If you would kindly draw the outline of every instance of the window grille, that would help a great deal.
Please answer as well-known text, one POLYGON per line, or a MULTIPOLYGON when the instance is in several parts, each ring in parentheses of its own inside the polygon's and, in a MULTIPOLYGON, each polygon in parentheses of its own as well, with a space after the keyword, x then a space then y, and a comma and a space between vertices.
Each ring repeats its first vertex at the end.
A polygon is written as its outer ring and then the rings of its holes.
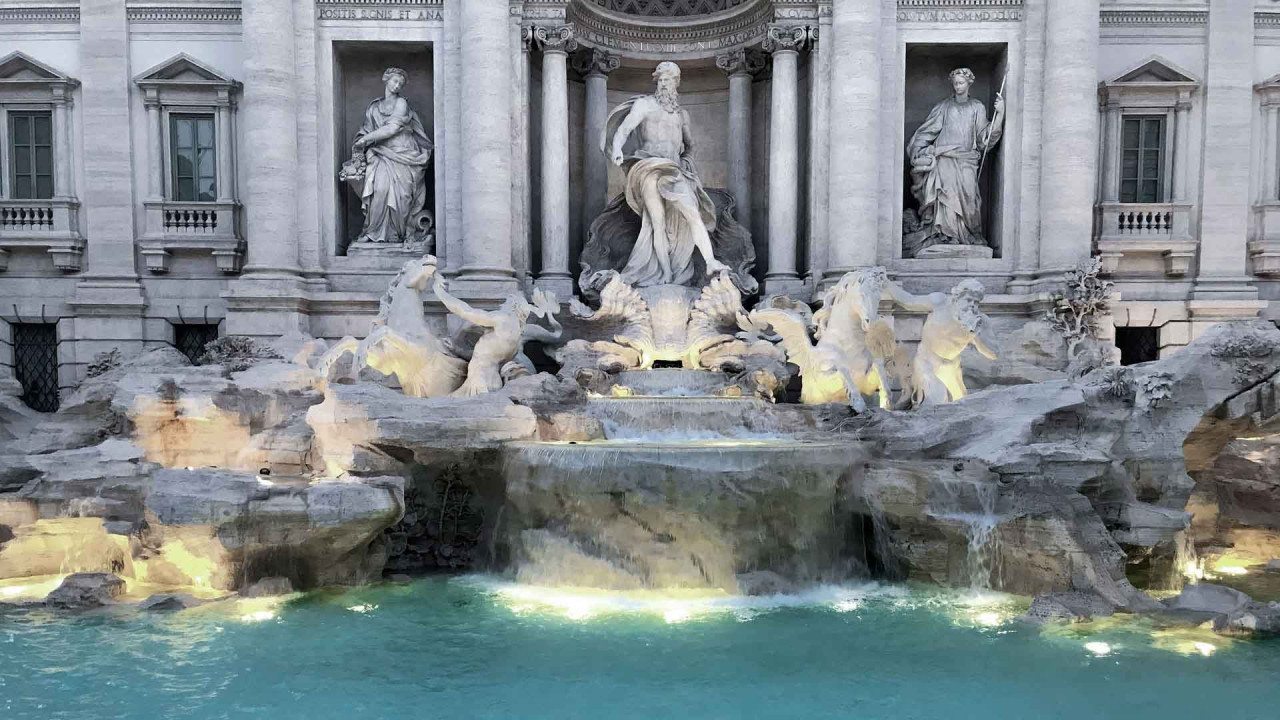
POLYGON ((59 406, 57 323, 16 323, 11 325, 12 331, 15 373, 18 381, 23 387, 22 401, 34 410, 45 412, 56 412, 59 406))
POLYGON ((174 344, 177 349, 190 359, 192 363, 196 363, 203 353, 206 345, 219 338, 219 324, 175 324, 174 329, 174 344))
POLYGON ((1158 359, 1159 353, 1159 328, 1153 327, 1117 327, 1116 332, 1116 346, 1121 350, 1121 364, 1125 366, 1153 361, 1158 359))

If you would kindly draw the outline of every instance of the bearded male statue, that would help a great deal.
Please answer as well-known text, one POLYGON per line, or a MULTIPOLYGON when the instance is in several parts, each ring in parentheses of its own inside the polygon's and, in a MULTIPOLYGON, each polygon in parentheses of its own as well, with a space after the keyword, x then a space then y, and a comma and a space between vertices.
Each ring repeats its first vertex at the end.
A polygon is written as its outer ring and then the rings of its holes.
POLYGON ((623 281, 636 288, 667 284, 686 285, 693 281, 696 271, 694 261, 695 251, 701 255, 708 278, 731 269, 714 256, 710 234, 715 231, 717 210, 703 186, 692 158, 693 146, 688 113, 679 106, 678 91, 681 74, 676 63, 662 62, 653 74, 657 87, 654 95, 636 97, 622 104, 610 114, 600 148, 626 173, 626 204, 642 219, 641 229, 625 267, 619 272, 623 281))
POLYGON ((969 394, 963 376, 962 353, 971 346, 989 360, 998 360, 998 343, 993 331, 990 318, 981 311, 980 305, 985 296, 984 286, 975 279, 966 279, 946 293, 939 292, 924 296, 912 295, 895 282, 886 287, 887 294, 906 311, 928 313, 914 358, 909 363, 902 357, 896 359, 903 391, 902 407, 928 404, 939 404, 962 399, 969 394))

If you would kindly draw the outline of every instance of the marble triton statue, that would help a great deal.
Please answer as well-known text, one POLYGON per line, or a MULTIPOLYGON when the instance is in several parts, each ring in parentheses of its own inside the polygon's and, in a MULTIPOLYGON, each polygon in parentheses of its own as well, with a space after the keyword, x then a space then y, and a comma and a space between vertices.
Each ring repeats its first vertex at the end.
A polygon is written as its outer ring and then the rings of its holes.
POLYGON ((731 269, 715 258, 710 237, 716 226, 716 208, 702 185, 692 158, 693 146, 688 113, 679 106, 680 68, 673 62, 662 62, 653 73, 657 86, 655 95, 635 97, 621 105, 609 116, 601 147, 626 174, 626 202, 642 219, 642 228, 621 275, 624 282, 635 287, 669 284, 688 285, 695 276, 694 252, 701 253, 709 277, 731 269), (626 153, 629 142, 633 149, 626 153))
POLYGON ((979 172, 984 155, 999 142, 1003 131, 1005 104, 1003 96, 997 95, 994 104, 994 117, 988 122, 986 107, 978 100, 969 96, 969 91, 976 78, 969 68, 958 68, 949 74, 955 94, 937 104, 911 138, 906 151, 911 168, 912 192, 919 205, 919 225, 911 235, 917 236, 916 242, 908 242, 912 256, 934 245, 987 246, 984 234, 979 172))
POLYGON ((366 111, 363 124, 353 143, 353 159, 342 167, 341 179, 354 183, 358 187, 365 219, 357 243, 425 243, 434 224, 427 206, 426 171, 431 159, 433 145, 418 115, 400 93, 407 79, 406 71, 393 67, 384 71, 385 95, 371 102, 366 111))

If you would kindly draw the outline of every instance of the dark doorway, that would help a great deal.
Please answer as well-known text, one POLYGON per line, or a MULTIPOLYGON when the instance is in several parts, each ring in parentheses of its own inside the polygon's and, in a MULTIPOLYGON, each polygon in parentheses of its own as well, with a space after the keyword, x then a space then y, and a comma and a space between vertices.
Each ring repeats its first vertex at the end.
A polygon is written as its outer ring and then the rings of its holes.
POLYGON ((1157 360, 1159 355, 1159 327, 1117 327, 1116 332, 1116 346, 1121 350, 1121 364, 1125 366, 1148 362, 1157 360))
POLYGON ((57 323, 19 323, 12 326, 15 374, 23 389, 21 400, 29 407, 40 412, 56 412, 59 406, 57 323))

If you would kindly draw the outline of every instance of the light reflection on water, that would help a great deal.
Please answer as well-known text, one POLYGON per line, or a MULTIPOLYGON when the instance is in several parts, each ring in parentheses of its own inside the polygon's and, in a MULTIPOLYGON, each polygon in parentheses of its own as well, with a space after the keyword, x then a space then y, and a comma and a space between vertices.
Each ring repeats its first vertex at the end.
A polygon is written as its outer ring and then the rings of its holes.
POLYGON ((843 717, 888 718, 1272 717, 1280 694, 1280 643, 1227 641, 1204 630, 1170 628, 1118 618, 1039 631, 1016 621, 1027 600, 991 593, 955 593, 872 584, 824 587, 788 597, 744 598, 701 592, 619 594, 531 588, 482 576, 297 596, 280 601, 219 603, 175 614, 100 613, 70 619, 41 610, 0 609, 0 718, 13 718, 362 718, 843 717), (252 613, 271 613, 270 619, 245 620, 252 613))

